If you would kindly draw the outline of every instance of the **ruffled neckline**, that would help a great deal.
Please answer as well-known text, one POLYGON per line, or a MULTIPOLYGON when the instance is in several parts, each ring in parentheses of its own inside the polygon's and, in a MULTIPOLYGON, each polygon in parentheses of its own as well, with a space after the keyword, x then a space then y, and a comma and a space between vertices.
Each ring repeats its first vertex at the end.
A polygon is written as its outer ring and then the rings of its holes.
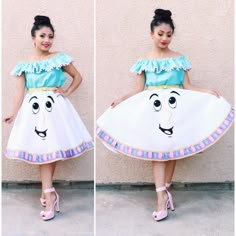
POLYGON ((59 69, 63 66, 69 65, 73 60, 70 56, 62 52, 60 52, 56 54, 56 55, 46 59, 35 61, 27 61, 19 62, 13 70, 12 69, 11 75, 13 75, 20 76, 23 72, 34 73, 39 73, 43 71, 47 71, 48 72, 55 68, 55 69, 59 69))
POLYGON ((150 59, 144 58, 139 59, 131 68, 131 72, 137 72, 135 73, 141 74, 143 71, 148 72, 152 72, 159 73, 163 71, 169 72, 173 70, 178 70, 182 69, 186 71, 190 70, 191 69, 191 65, 190 63, 185 56, 182 55, 177 57, 163 58, 150 59))

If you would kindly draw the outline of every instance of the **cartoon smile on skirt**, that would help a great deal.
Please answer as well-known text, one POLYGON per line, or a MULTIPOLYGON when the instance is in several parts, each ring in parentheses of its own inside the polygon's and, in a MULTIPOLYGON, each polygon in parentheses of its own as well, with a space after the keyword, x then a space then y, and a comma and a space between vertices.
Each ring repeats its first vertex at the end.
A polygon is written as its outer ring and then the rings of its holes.
POLYGON ((43 131, 38 131, 36 127, 35 126, 35 131, 37 135, 43 138, 44 141, 47 135, 47 133, 46 133, 48 129, 47 129, 43 131))

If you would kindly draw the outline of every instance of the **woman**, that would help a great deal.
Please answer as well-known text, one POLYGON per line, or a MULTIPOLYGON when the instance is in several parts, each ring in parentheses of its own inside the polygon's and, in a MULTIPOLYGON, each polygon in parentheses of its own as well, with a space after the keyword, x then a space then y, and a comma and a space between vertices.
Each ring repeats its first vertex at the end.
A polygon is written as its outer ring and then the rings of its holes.
POLYGON ((170 49, 170 44, 172 40, 175 28, 171 15, 170 10, 157 9, 151 23, 151 35, 153 42, 153 49, 135 63, 130 70, 137 73, 136 83, 134 89, 128 94, 112 102, 111 107, 97 120, 97 135, 108 148, 128 156, 145 160, 152 161, 153 165, 153 173, 157 195, 157 211, 153 212, 153 217, 156 221, 160 221, 164 219, 168 216, 168 208, 175 209, 169 189, 175 168, 176 160, 188 157, 204 150, 219 140, 232 124, 234 115, 234 111, 228 103, 216 92, 212 90, 195 86, 190 83, 188 72, 192 67, 186 57, 181 54, 170 49), (188 114, 193 115, 189 118, 188 114))
POLYGON ((21 160, 31 164, 35 164, 39 165, 40 174, 42 182, 42 194, 40 201, 45 210, 40 213, 43 220, 49 220, 55 217, 55 211, 59 211, 59 197, 53 186, 53 177, 57 161, 62 160, 67 160, 79 156, 89 150, 93 149, 93 141, 82 121, 67 97, 73 93, 78 88, 82 81, 81 75, 72 63, 72 58, 66 54, 61 52, 51 52, 50 49, 52 47, 54 39, 54 29, 48 17, 44 16, 36 16, 31 32, 34 48, 32 55, 15 67, 12 73, 17 77, 16 84, 16 90, 12 114, 3 119, 5 123, 10 124, 15 120, 5 153, 8 158, 21 160), (62 88, 66 80, 65 72, 70 75, 73 80, 67 89, 62 88), (24 97, 25 88, 28 92, 24 97))

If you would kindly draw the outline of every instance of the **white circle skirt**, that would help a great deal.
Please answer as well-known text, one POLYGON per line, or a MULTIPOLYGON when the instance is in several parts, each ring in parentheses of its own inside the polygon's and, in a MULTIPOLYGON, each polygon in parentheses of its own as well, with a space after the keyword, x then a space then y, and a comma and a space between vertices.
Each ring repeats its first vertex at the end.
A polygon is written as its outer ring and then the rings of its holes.
POLYGON ((62 96, 59 96, 52 91, 37 91, 39 92, 27 93, 25 97, 22 105, 18 113, 11 132, 5 154, 8 158, 21 160, 33 164, 43 164, 61 160, 67 160, 79 156, 89 150, 93 149, 93 142, 91 137, 81 119, 70 102, 69 99, 62 96))
POLYGON ((234 118, 234 110, 226 100, 222 97, 218 98, 211 94, 188 90, 177 88, 167 88, 169 89, 146 90, 129 98, 114 108, 109 108, 97 121, 97 137, 102 140, 106 147, 122 154, 143 160, 160 161, 176 160, 190 156, 203 151, 220 139, 227 131, 233 122, 234 118))

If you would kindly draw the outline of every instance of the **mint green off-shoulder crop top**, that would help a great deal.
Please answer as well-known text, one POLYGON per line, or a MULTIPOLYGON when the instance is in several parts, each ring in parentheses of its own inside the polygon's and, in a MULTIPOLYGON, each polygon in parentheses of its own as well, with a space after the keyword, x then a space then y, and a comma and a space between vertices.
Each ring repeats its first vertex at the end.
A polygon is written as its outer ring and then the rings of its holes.
POLYGON ((180 56, 171 58, 155 59, 140 59, 132 66, 130 70, 137 73, 137 74, 141 74, 143 71, 145 74, 145 86, 147 87, 152 86, 175 85, 182 86, 183 84, 184 77, 185 71, 187 71, 191 69, 191 65, 190 63, 185 56, 180 56))
POLYGON ((73 62, 73 59, 68 55, 64 53, 60 52, 54 56, 48 59, 43 60, 39 61, 29 62, 22 62, 18 63, 14 69, 12 70, 11 74, 17 76, 21 76, 23 72, 24 73, 26 82, 26 89, 28 90, 33 88, 52 87, 61 86, 65 83, 66 79, 66 77, 62 67, 68 65, 73 62))

